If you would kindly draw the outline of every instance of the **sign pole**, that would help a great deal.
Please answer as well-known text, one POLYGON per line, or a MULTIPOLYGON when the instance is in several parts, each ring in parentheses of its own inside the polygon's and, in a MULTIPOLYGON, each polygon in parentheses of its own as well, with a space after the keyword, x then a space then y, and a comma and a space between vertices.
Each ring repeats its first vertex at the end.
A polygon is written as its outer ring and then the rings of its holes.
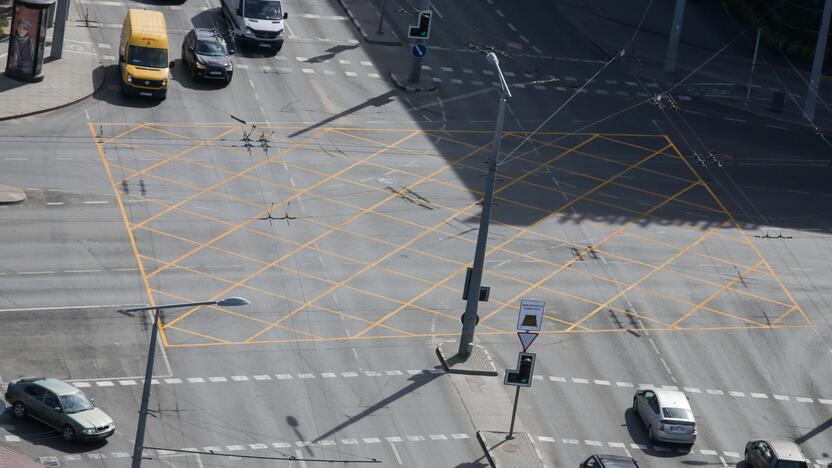
POLYGON ((519 398, 520 388, 521 387, 517 386, 514 400, 512 413, 509 433, 506 439, 513 439, 513 431, 514 427, 518 401, 519 398))

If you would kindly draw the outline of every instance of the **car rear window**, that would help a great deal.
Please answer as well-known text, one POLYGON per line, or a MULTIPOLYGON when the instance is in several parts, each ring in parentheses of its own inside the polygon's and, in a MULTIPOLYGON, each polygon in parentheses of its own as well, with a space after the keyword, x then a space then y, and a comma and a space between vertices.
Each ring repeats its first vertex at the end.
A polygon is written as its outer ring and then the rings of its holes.
POLYGON ((664 418, 680 419, 687 420, 693 420, 692 412, 688 409, 684 408, 675 408, 667 407, 662 409, 664 418))

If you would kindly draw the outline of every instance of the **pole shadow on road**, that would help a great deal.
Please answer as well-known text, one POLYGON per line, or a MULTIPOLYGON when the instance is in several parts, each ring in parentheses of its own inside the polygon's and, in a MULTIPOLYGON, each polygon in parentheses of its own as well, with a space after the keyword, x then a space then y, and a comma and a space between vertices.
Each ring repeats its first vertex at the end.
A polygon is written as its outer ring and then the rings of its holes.
POLYGON ((649 440, 647 430, 642 421, 632 408, 627 408, 624 413, 624 420, 631 439, 635 443, 648 447, 642 452, 646 455, 659 458, 667 458, 683 456, 691 452, 691 447, 687 445, 671 444, 664 444, 658 445, 649 440))
POLYGON ((307 59, 305 63, 321 63, 334 58, 337 54, 348 50, 352 50, 358 48, 360 44, 356 44, 350 45, 337 45, 330 48, 326 50, 327 53, 323 54, 313 57, 307 59))
MULTIPOLYGON (((414 375, 408 379, 411 383, 403 388, 372 405, 366 409, 355 415, 350 417, 344 422, 336 426, 315 438, 311 443, 317 443, 335 434, 366 417, 371 415, 376 411, 389 405, 410 393, 432 382, 444 374, 424 373, 414 375)), ((441 368, 436 365, 436 369, 441 368)))
POLYGON ((362 103, 347 109, 339 113, 333 115, 317 123, 288 135, 288 138, 293 138, 303 134, 311 130, 321 127, 341 118, 344 117, 368 107, 381 107, 393 102, 393 97, 398 93, 394 90, 390 90, 390 91, 369 99, 362 103))

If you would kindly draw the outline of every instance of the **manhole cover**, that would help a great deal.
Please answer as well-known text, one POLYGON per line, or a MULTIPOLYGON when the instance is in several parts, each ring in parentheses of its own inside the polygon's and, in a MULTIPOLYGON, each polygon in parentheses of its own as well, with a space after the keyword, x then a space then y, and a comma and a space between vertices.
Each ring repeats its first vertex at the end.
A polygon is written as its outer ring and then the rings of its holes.
POLYGON ((508 443, 504 443, 501 447, 504 452, 512 453, 516 453, 520 451, 520 445, 519 445, 515 443, 507 442, 508 443))

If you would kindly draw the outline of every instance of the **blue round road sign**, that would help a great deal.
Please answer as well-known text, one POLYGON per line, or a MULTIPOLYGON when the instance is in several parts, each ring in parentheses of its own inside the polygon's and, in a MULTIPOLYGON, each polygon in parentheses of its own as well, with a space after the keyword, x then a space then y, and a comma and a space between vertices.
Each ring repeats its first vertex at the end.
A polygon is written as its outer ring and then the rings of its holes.
POLYGON ((426 55, 427 49, 426 45, 419 43, 413 45, 411 51, 413 56, 416 57, 423 57, 426 55))

